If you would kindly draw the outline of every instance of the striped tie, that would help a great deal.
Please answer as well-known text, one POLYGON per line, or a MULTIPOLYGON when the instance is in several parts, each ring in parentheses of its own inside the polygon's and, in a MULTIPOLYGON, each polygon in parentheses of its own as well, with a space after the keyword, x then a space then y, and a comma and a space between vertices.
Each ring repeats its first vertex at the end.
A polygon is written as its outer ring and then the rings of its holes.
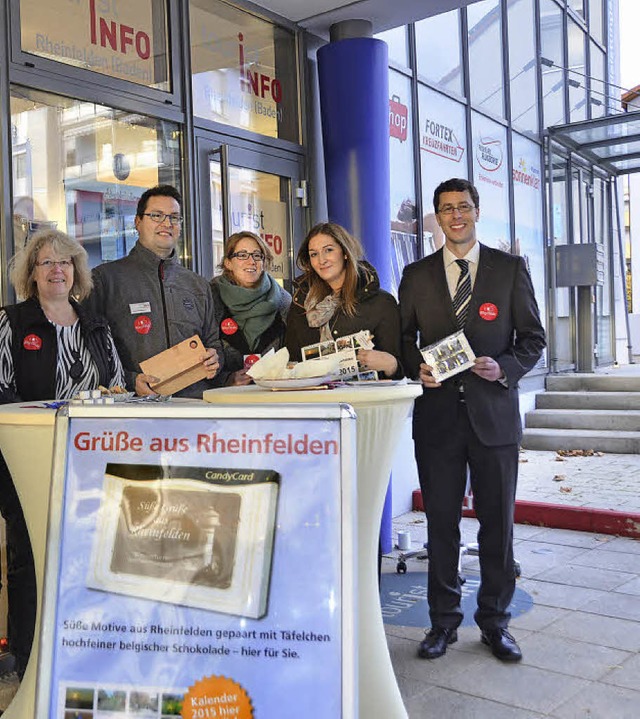
POLYGON ((453 301, 453 305, 459 330, 463 328, 467 317, 471 295, 471 278, 469 272, 469 261, 462 259, 457 259, 456 262, 460 268, 460 272, 453 301))

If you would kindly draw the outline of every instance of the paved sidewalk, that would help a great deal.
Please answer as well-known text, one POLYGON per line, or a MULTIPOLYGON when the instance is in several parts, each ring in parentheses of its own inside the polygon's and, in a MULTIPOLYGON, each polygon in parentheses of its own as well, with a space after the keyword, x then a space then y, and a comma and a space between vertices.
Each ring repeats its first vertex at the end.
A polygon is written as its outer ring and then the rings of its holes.
MULTIPOLYGON (((512 620, 511 628, 525 655, 521 664, 503 665, 479 642, 479 630, 473 626, 461 626, 458 642, 450 647, 444 657, 431 661, 417 658, 417 647, 423 636, 423 627, 386 624, 388 643, 398 682, 410 719, 441 717, 453 719, 636 719, 640 712, 640 540, 601 534, 520 524, 515 527, 515 551, 523 573, 516 586, 529 599, 530 607, 512 620)), ((640 456, 629 455, 575 456, 558 461, 556 452, 522 451, 517 499, 521 502, 536 502, 561 505, 568 510, 578 508, 640 514, 640 456)), ((426 539, 426 523, 423 512, 411 512, 394 520, 394 531, 410 531, 413 547, 418 549, 426 539)), ((426 560, 409 559, 407 572, 417 572, 416 585, 426 584, 426 560)), ((462 520, 463 541, 474 542, 478 521, 469 517, 462 520)), ((462 570, 471 577, 478 576, 478 559, 470 556, 463 559, 462 570)), ((383 559, 383 572, 395 575, 397 551, 383 559)), ((428 625, 426 598, 416 589, 416 603, 423 603, 424 625, 428 625)))
MULTIPOLYGON (((523 571, 517 587, 532 599, 532 606, 513 620, 510 626, 523 651, 523 662, 508 666, 496 660, 479 640, 478 628, 466 625, 459 630, 459 641, 450 647, 444 657, 431 661, 417 658, 418 645, 423 636, 422 628, 386 624, 390 653, 409 718, 488 719, 636 719, 640 712, 640 542, 632 539, 565 530, 516 525, 516 554, 523 571)), ((424 536, 424 515, 414 511, 396 521, 397 528, 409 528, 417 546, 424 536)), ((472 542, 478 525, 475 519, 463 519, 463 537, 472 542)), ((463 572, 478 572, 477 558, 468 557, 463 560, 463 572)), ((408 571, 426 572, 426 561, 408 560, 408 571)), ((395 573, 396 559, 384 558, 382 571, 395 573)), ((416 599, 424 604, 424 624, 428 624, 425 596, 416 599)), ((426 573, 418 576, 426 581, 426 573)))
POLYGON ((521 449, 517 500, 531 501, 578 507, 585 507, 629 513, 640 513, 640 456, 629 454, 602 454, 595 456, 577 456, 561 457, 555 452, 521 449))

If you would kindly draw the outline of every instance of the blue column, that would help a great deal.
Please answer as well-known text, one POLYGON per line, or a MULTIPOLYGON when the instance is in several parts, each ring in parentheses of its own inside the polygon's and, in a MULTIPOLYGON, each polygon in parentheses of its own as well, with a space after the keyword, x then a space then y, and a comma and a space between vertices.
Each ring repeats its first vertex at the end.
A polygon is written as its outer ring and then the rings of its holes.
MULTIPOLYGON (((390 195, 388 76, 388 49, 385 42, 368 37, 350 37, 330 42, 317 52, 327 195, 329 219, 343 226, 362 242, 367 260, 376 268, 383 288, 389 290, 391 286, 390 195)), ((384 505, 380 536, 381 552, 387 553, 392 550, 391 489, 389 485, 384 505)), ((332 39, 342 33, 366 31, 367 21, 351 21, 332 27, 332 39)))
POLYGON ((391 286, 389 156, 388 52, 386 43, 369 37, 356 37, 331 42, 318 50, 318 64, 326 181, 329 219, 342 225, 362 242, 368 260, 376 269, 380 277, 381 286, 388 290, 391 286))

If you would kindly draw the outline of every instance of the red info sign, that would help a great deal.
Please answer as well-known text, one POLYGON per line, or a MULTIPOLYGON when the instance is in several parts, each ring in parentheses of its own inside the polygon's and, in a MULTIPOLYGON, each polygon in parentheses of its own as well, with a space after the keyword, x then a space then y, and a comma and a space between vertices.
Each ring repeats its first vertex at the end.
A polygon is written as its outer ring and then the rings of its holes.
POLYGON ((399 95, 393 95, 389 102, 389 130, 390 136, 398 139, 402 142, 407 140, 408 112, 407 106, 401 103, 399 95))

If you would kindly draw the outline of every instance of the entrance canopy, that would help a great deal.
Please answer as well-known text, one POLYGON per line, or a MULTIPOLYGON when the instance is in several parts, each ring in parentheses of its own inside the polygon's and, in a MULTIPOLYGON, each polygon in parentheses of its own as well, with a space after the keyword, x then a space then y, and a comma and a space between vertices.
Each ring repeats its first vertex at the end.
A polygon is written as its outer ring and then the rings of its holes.
POLYGON ((640 111, 617 114, 597 119, 550 127, 548 128, 549 138, 614 176, 640 172, 640 111))

